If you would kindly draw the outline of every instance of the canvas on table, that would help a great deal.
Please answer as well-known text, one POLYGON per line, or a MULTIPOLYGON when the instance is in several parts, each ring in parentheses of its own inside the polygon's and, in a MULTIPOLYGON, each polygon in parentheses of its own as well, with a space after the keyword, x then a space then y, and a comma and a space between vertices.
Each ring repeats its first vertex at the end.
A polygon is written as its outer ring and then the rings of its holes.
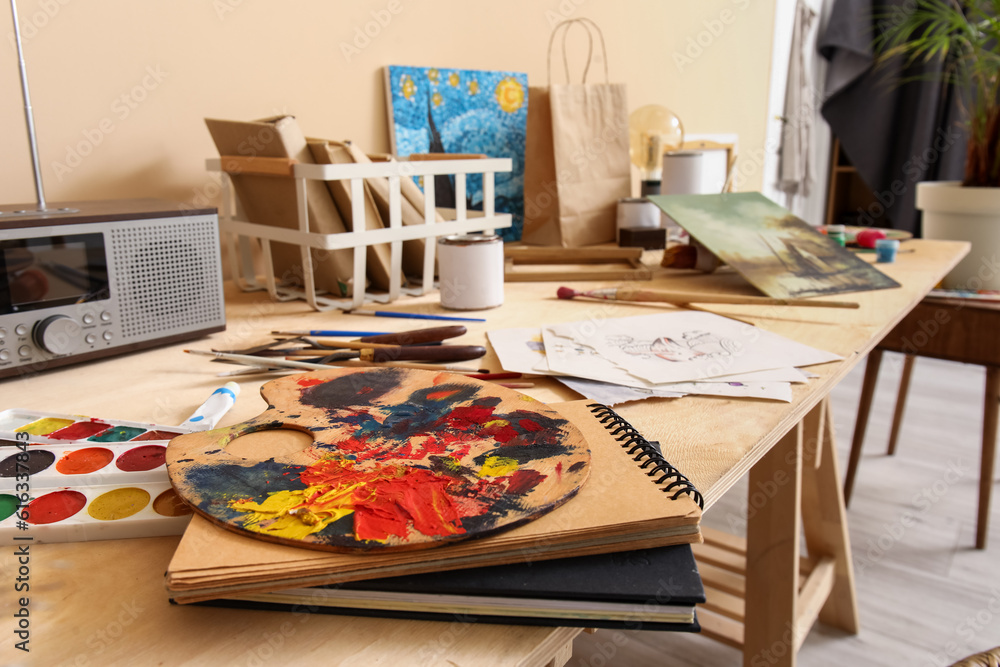
POLYGON ((649 198, 695 239, 767 296, 775 298, 799 298, 900 287, 898 283, 760 193, 749 192, 712 195, 657 195, 649 198))

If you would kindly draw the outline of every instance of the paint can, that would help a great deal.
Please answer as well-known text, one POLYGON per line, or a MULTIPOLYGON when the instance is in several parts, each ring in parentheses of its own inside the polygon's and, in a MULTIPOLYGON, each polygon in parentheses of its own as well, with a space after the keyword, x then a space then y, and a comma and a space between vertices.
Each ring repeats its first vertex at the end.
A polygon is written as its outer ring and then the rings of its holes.
POLYGON ((617 229, 654 229, 661 227, 661 211, 654 203, 644 198, 622 198, 617 201, 617 229))
POLYGON ((437 241, 440 301, 444 308, 456 310, 479 310, 497 307, 503 304, 504 261, 503 242, 498 235, 465 234, 440 237, 437 241))

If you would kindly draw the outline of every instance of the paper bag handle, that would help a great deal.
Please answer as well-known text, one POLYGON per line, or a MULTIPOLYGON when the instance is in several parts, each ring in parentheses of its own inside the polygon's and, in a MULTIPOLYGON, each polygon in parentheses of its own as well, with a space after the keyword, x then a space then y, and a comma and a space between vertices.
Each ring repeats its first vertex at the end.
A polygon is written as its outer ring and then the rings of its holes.
POLYGON ((547 65, 549 84, 552 80, 551 70, 552 66, 552 52, 556 36, 562 28, 562 50, 564 70, 567 83, 570 83, 570 78, 568 62, 568 55, 566 49, 566 37, 570 27, 574 24, 580 24, 586 29, 588 38, 588 47, 586 63, 583 71, 581 83, 586 83, 589 70, 593 57, 593 32, 596 32, 600 41, 604 64, 605 83, 609 83, 609 79, 606 47, 602 31, 596 23, 587 18, 565 20, 556 25, 550 36, 547 65))

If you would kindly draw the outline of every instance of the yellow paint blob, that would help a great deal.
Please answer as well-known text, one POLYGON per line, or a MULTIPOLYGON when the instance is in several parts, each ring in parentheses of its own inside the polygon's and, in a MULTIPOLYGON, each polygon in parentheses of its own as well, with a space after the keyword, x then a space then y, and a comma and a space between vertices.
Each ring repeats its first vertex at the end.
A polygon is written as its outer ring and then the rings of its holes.
POLYGON ((33 435, 46 435, 60 429, 76 423, 72 420, 57 418, 42 418, 30 423, 15 429, 16 432, 24 432, 33 435))
POLYGON ((353 512, 352 494, 361 484, 332 488, 317 496, 318 487, 311 487, 301 490, 288 490, 273 493, 261 503, 248 500, 230 502, 230 508, 250 514, 244 520, 244 527, 249 530, 286 539, 301 540, 314 533, 320 532, 328 525, 353 512))
POLYGON ((482 425, 486 428, 501 428, 509 426, 510 424, 509 420, 500 419, 496 419, 487 422, 482 425))
POLYGON ((87 510, 89 515, 98 520, 107 521, 123 519, 136 514, 148 505, 150 501, 150 494, 141 488, 127 487, 113 490, 103 494, 91 502, 87 510))
POLYGON ((518 463, 516 459, 496 456, 492 456, 487 458, 482 468, 479 473, 479 477, 502 477, 510 474, 518 469, 518 463))

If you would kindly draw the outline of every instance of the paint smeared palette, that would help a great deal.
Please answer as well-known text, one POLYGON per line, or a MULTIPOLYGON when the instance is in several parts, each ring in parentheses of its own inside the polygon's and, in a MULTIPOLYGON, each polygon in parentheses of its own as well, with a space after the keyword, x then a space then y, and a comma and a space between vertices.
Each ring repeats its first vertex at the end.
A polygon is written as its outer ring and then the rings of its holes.
POLYGON ((169 442, 166 465, 175 490, 201 514, 227 529, 265 540, 324 550, 353 552, 429 548, 509 529, 543 515, 572 498, 590 474, 590 451, 582 433, 553 409, 515 390, 454 374, 395 368, 343 369, 300 374, 267 382, 260 391, 269 408, 253 419, 231 427, 181 436, 169 442), (255 440, 251 447, 240 444, 243 439, 255 440))
POLYGON ((193 513, 171 487, 166 473, 165 458, 167 443, 171 438, 190 432, 190 428, 13 409, 0 412, 0 544, 14 544, 16 537, 30 537, 37 542, 62 542, 182 534, 193 513), (31 499, 20 512, 21 496, 26 491, 31 499))

